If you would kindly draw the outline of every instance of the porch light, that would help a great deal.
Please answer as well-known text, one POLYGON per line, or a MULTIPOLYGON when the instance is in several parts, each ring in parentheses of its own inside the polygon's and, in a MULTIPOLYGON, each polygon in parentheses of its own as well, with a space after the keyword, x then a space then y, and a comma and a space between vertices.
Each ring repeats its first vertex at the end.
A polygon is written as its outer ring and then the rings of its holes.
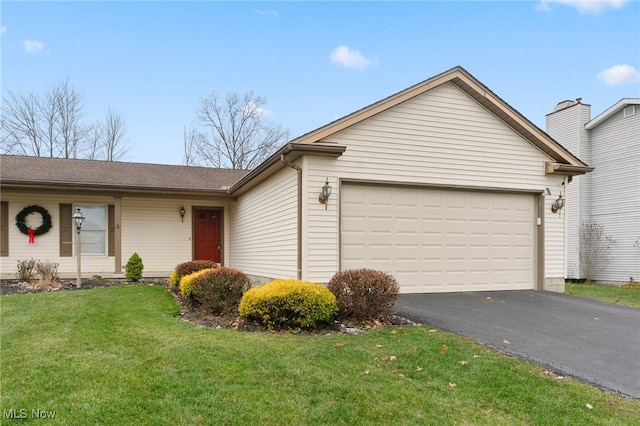
POLYGON ((181 206, 180 210, 179 208, 179 212, 182 222, 184 222, 184 218, 186 213, 184 206, 181 206))
POLYGON ((320 203, 325 205, 325 209, 327 209, 328 205, 328 201, 331 194, 332 188, 329 184, 328 178, 326 178, 325 184, 322 188, 321 190, 321 194, 319 196, 319 201, 320 203))
POLYGON ((74 222, 77 233, 76 242, 76 248, 77 268, 76 287, 81 288, 81 230, 85 217, 82 215, 80 207, 77 207, 75 213, 73 217, 74 222))
POLYGON ((558 212, 563 208, 565 204, 565 200, 562 195, 561 193, 556 200, 554 202, 551 207, 551 211, 554 213, 558 212))

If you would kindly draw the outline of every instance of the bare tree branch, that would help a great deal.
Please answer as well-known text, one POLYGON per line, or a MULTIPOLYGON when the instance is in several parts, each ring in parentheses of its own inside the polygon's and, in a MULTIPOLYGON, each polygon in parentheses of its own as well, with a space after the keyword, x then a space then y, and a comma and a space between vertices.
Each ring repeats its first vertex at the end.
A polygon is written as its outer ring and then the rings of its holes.
POLYGON ((236 92, 227 94, 223 100, 214 92, 208 97, 200 100, 200 106, 197 112, 200 123, 209 129, 208 134, 191 130, 185 133, 185 158, 189 159, 189 164, 199 164, 222 168, 242 169, 247 170, 254 168, 270 155, 289 138, 289 131, 277 125, 272 124, 267 121, 267 115, 263 107, 267 102, 266 98, 258 96, 251 92, 240 95, 236 92))

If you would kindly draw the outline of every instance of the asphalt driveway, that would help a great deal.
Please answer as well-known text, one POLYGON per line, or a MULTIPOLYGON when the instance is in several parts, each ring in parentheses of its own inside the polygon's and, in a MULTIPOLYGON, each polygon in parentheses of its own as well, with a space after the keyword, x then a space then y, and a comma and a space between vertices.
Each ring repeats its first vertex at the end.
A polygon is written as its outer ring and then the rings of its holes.
POLYGON ((396 313, 409 319, 472 338, 508 354, 533 362, 559 374, 569 376, 640 400, 640 309, 629 308, 568 295, 543 291, 501 291, 434 294, 401 294, 395 305, 396 313))

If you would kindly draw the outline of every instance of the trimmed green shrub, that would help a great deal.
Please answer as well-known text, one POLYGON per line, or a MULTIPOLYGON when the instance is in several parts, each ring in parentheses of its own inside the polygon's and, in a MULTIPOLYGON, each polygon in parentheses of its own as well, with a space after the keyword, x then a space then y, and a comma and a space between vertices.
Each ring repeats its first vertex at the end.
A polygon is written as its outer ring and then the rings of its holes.
POLYGON ((184 262, 176 266, 176 267, 171 273, 169 280, 169 284, 173 286, 178 286, 182 277, 204 269, 208 269, 215 268, 219 266, 219 264, 213 261, 207 260, 194 260, 185 262, 184 262))
POLYGON ((284 326, 313 327, 320 323, 329 321, 335 314, 337 308, 335 296, 323 285, 297 280, 275 280, 262 286, 252 288, 245 293, 238 308, 240 315, 250 320, 255 320, 271 328, 278 326, 284 326))
POLYGON ((203 269, 184 276, 180 280, 179 286, 179 290, 181 295, 186 298, 190 298, 194 287, 193 282, 198 276, 203 274, 213 269, 212 267, 208 269, 203 269))
POLYGON ((223 267, 221 268, 209 269, 205 270, 201 273, 197 273, 191 282, 191 291, 190 298, 192 302, 202 310, 212 314, 221 315, 232 314, 237 312, 239 304, 244 294, 251 286, 249 278, 239 270, 223 267))
POLYGON ((132 281, 136 282, 142 279, 142 272, 144 268, 142 260, 140 256, 135 252, 129 259, 125 267, 125 277, 127 281, 132 281))
POLYGON ((362 320, 385 319, 393 313, 392 309, 399 293, 399 287, 394 277, 388 273, 370 269, 355 269, 336 273, 329 282, 327 287, 336 297, 338 309, 338 317, 343 319, 350 318, 362 320))

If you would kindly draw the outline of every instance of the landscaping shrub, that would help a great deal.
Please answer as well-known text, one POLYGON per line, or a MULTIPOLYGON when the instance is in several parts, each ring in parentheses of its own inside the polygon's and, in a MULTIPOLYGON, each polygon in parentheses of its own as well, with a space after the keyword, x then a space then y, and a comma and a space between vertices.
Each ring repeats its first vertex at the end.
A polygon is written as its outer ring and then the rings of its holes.
POLYGON ((41 277, 41 281, 45 284, 51 284, 55 282, 58 278, 57 271, 59 264, 54 262, 44 261, 38 261, 36 264, 36 268, 37 272, 41 277))
POLYGON ((204 269, 208 269, 215 268, 219 266, 216 262, 208 260, 194 260, 185 262, 184 262, 176 266, 176 267, 171 273, 169 280, 169 284, 173 286, 179 286, 182 277, 200 271, 204 269))
POLYGON ((191 289, 190 297, 193 303, 201 309, 212 314, 222 315, 235 313, 244 294, 251 286, 249 278, 239 270, 223 267, 221 268, 208 269, 199 274, 197 273, 191 281, 190 287, 191 289))
POLYGON ((392 314, 392 308, 399 294, 399 287, 394 277, 388 273, 370 269, 355 269, 336 273, 329 282, 327 287, 336 297, 338 309, 338 317, 343 318, 352 318, 361 320, 384 319, 392 314))
POLYGON ((212 267, 208 269, 203 269, 189 274, 181 277, 179 284, 179 290, 181 295, 186 298, 191 298, 192 293, 194 288, 194 280, 199 276, 213 269, 212 267))
POLYGON ((24 282, 31 282, 35 273, 34 269, 35 270, 37 262, 35 259, 31 258, 32 259, 18 260, 17 263, 17 268, 16 277, 19 281, 24 282))
POLYGON ((135 252, 129 259, 125 267, 125 277, 127 281, 132 281, 136 282, 142 279, 142 272, 144 268, 142 260, 140 256, 135 252))
POLYGON ((324 286, 303 281, 290 279, 292 280, 275 280, 262 286, 252 288, 245 293, 238 308, 240 315, 250 320, 256 320, 269 327, 284 326, 313 327, 320 323, 329 321, 335 314, 337 308, 335 296, 324 286))

